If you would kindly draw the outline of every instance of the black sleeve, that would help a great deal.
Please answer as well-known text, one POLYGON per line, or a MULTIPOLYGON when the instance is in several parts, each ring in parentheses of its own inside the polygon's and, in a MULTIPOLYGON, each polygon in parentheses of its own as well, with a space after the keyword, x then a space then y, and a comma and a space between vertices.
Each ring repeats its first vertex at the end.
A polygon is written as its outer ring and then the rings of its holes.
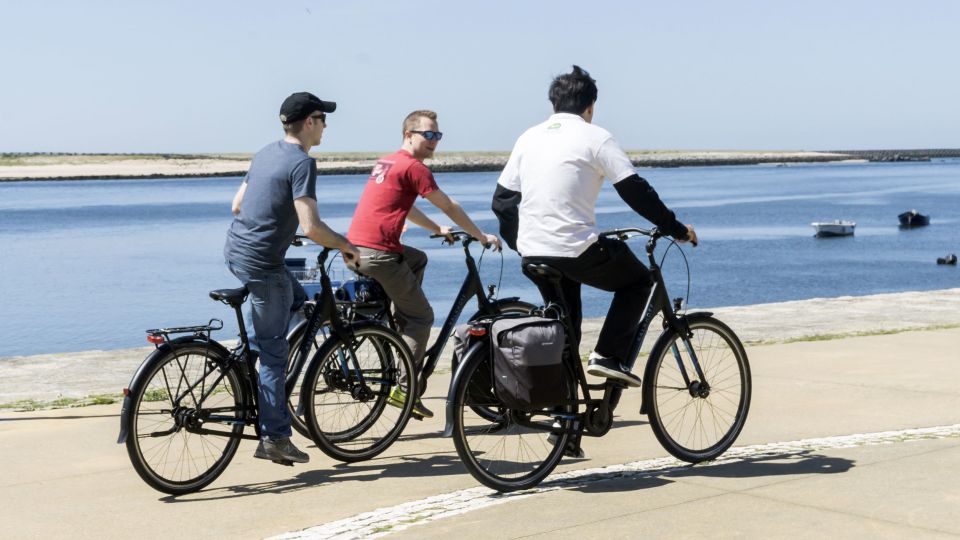
POLYGON ((517 240, 519 221, 518 208, 521 201, 521 193, 507 189, 498 183, 493 198, 491 208, 498 219, 500 227, 500 235, 510 248, 517 252, 516 242, 517 240))
POLYGON ((662 231, 679 240, 685 240, 688 234, 686 226, 676 219, 675 215, 660 199, 653 187, 644 179, 635 174, 614 184, 615 189, 623 200, 636 212, 654 224, 662 231))

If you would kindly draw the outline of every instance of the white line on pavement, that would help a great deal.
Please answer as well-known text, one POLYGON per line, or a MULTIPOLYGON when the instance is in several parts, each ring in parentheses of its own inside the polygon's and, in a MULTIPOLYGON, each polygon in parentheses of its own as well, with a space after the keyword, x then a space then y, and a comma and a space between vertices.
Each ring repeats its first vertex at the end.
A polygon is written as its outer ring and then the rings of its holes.
MULTIPOLYGON (((359 514, 348 518, 273 537, 269 540, 296 540, 329 539, 346 540, 377 537, 408 528, 487 507, 552 491, 610 480, 665 474, 673 471, 688 469, 691 465, 673 458, 659 458, 602 467, 570 471, 554 475, 534 489, 508 494, 500 494, 487 488, 477 487, 439 495, 359 514)), ((708 467, 767 456, 781 456, 833 448, 845 448, 922 440, 952 438, 960 437, 960 423, 954 425, 807 439, 732 448, 716 460, 693 467, 708 467)))

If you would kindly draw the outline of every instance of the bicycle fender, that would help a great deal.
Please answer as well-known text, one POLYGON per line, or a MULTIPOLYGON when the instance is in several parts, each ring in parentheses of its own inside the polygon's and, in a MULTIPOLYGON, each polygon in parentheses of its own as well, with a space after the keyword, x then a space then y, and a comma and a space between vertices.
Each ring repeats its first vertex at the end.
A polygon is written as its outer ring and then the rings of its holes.
POLYGON ((132 399, 130 395, 141 385, 146 384, 145 373, 150 365, 158 358, 171 352, 176 347, 186 344, 201 344, 217 350, 224 358, 229 356, 229 351, 218 342, 204 339, 194 336, 183 336, 160 345, 145 358, 136 371, 126 388, 120 416, 120 432, 118 437, 117 444, 125 443, 129 433, 126 428, 132 408, 132 399))
POLYGON ((460 361, 454 374, 452 375, 446 401, 445 412, 446 417, 444 430, 441 436, 447 438, 452 437, 453 429, 453 420, 455 413, 454 403, 456 394, 460 384, 465 384, 465 381, 461 381, 465 372, 465 367, 471 366, 475 363, 483 361, 488 345, 485 341, 474 344, 466 353, 462 361, 460 361))
POLYGON ((304 328, 305 328, 309 321, 305 319, 297 323, 292 329, 287 332, 286 338, 289 343, 294 336, 304 328))
MULTIPOLYGON (((658 337, 648 357, 644 370, 644 375, 642 381, 642 399, 641 403, 640 414, 648 414, 648 397, 652 396, 653 388, 652 389, 653 372, 655 368, 655 359, 658 355, 653 353, 659 350, 666 347, 668 342, 672 339, 672 335, 677 332, 675 328, 669 327, 658 337)), ((701 319, 709 318, 713 316, 712 312, 701 311, 687 314, 679 317, 682 321, 685 327, 691 322, 701 319)))

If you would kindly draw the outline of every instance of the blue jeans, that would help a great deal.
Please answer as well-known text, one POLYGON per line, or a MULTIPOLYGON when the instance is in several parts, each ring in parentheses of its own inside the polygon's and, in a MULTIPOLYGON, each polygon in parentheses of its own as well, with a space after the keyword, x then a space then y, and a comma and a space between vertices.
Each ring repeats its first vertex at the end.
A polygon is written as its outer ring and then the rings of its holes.
POLYGON ((289 344, 286 338, 289 323, 293 314, 306 301, 306 295, 300 283, 285 269, 274 271, 252 270, 227 262, 228 269, 249 289, 249 309, 246 322, 251 349, 259 351, 259 417, 261 436, 276 438, 292 436, 291 421, 286 405, 285 378, 289 344))

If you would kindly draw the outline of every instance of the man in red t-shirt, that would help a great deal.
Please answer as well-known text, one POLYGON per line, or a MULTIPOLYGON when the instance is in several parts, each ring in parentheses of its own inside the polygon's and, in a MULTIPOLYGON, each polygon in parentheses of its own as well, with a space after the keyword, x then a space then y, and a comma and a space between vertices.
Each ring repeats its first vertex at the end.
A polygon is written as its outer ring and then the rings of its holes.
MULTIPOLYGON (((427 110, 418 110, 408 114, 403 123, 403 144, 400 150, 379 160, 371 173, 354 215, 347 237, 360 251, 359 271, 379 282, 393 303, 397 322, 404 339, 412 351, 416 370, 420 370, 434 315, 421 287, 428 258, 423 251, 399 243, 406 219, 436 234, 448 234, 452 228, 438 225, 413 205, 417 197, 422 196, 445 213, 453 222, 486 246, 493 245, 500 250, 500 241, 495 235, 483 233, 467 215, 459 204, 441 190, 423 160, 432 157, 442 135, 438 128, 436 112, 427 110)), ((418 400, 413 410, 415 417, 433 417, 432 413, 418 400)), ((397 387, 390 397, 390 404, 402 405, 407 397, 397 387)))

